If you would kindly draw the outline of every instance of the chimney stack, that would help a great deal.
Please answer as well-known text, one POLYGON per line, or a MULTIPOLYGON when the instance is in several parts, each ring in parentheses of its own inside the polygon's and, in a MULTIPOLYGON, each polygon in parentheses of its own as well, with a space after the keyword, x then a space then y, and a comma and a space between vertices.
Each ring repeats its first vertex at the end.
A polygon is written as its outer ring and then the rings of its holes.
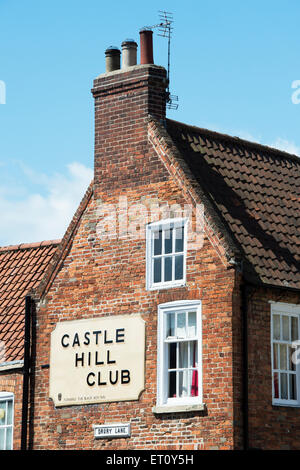
POLYGON ((134 66, 137 64, 137 43, 132 39, 126 39, 126 40, 122 42, 122 69, 127 67, 134 66))
POLYGON ((106 60, 106 72, 109 72, 120 69, 120 51, 117 47, 113 46, 108 47, 105 52, 106 60))
POLYGON ((105 51, 106 61, 106 72, 100 75, 94 80, 92 92, 95 99, 94 189, 94 200, 106 201, 111 191, 118 192, 123 195, 125 191, 131 191, 133 187, 142 185, 149 184, 149 173, 144 169, 152 159, 152 147, 148 145, 148 119, 150 115, 159 121, 164 121, 166 114, 166 101, 167 73, 164 67, 153 64, 152 31, 145 29, 140 31, 141 39, 141 50, 142 64, 136 64, 137 44, 132 40, 122 41, 122 66, 120 70, 120 50, 116 47, 110 47, 105 51))
POLYGON ((152 29, 144 28, 140 30, 140 61, 141 65, 146 64, 154 64, 153 55, 153 33, 152 29))

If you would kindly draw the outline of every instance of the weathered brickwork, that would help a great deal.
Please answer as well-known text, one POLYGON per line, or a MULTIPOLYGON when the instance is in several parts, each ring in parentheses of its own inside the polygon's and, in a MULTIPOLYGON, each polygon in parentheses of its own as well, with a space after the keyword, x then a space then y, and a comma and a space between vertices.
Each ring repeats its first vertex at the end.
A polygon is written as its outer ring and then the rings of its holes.
POLYGON ((155 145, 148 120, 149 112, 157 119, 164 119, 164 105, 165 71, 158 67, 141 67, 128 74, 113 73, 95 81, 95 171, 94 190, 76 226, 72 225, 73 234, 54 276, 49 276, 47 290, 37 307, 37 349, 33 448, 38 449, 231 449, 241 447, 240 382, 241 359, 240 348, 240 277, 226 257, 226 242, 207 214, 203 246, 188 248, 187 261, 187 281, 184 287, 161 290, 147 291, 145 278, 146 258, 145 225, 141 224, 140 237, 109 237, 102 231, 105 225, 99 216, 100 204, 110 204, 117 208, 115 217, 119 223, 125 209, 119 206, 120 196, 126 196, 128 207, 128 222, 139 221, 136 211, 130 212, 130 207, 139 203, 148 209, 153 202, 175 204, 183 208, 185 204, 190 204, 194 181, 190 181, 190 194, 186 193, 185 184, 178 185, 181 175, 174 176, 171 154, 164 162, 155 145), (49 368, 45 367, 50 361, 50 335, 57 322, 68 320, 140 313, 146 324, 145 389, 138 400, 90 405, 55 408, 49 396, 49 368), (203 400, 207 407, 204 411, 175 413, 166 415, 154 414, 153 409, 156 403, 157 365, 157 308, 160 303, 186 299, 202 300, 203 366, 203 400), (131 422, 131 438, 113 439, 94 440, 92 424, 131 422))
POLYGON ((21 439, 22 405, 23 383, 23 374, 20 372, 14 372, 15 371, 11 370, 0 372, 0 392, 6 392, 14 394, 14 418, 13 441, 13 449, 20 449, 21 445, 21 439))
POLYGON ((271 318, 270 301, 296 304, 300 304, 300 294, 280 290, 264 289, 253 289, 249 296, 248 318, 249 368, 249 447, 261 449, 294 450, 299 450, 300 446, 300 409, 295 407, 277 406, 272 406, 272 382, 271 359, 271 318))
MULTIPOLYGON (((247 288, 247 301, 243 295, 243 272, 239 249, 181 156, 165 129, 165 103, 166 71, 159 66, 135 66, 129 71, 118 71, 98 77, 92 90, 95 100, 95 170, 94 179, 87 191, 49 267, 47 274, 34 295, 37 302, 36 353, 34 407, 31 411, 33 431, 29 438, 34 449, 163 449, 167 450, 240 449, 244 446, 243 395, 244 380, 243 335, 245 307, 247 303, 248 346, 249 422, 249 447, 260 449, 300 449, 299 409, 272 406, 270 327, 270 300, 291 303, 299 303, 300 295, 280 289, 247 288), (141 314, 146 326, 145 367, 145 388, 138 400, 75 406, 55 407, 49 393, 50 335, 59 321, 135 314, 141 314), (200 300, 202 304, 202 349, 204 410, 161 414, 155 411, 157 388, 157 360, 158 304, 179 300, 200 300), (196 227, 196 206, 204 204, 204 217, 197 243, 190 239, 188 244, 186 284, 182 287, 154 290, 146 290, 146 246, 145 225, 155 220, 185 215, 179 212, 187 206, 193 210, 189 214, 189 233, 196 227), (131 437, 118 439, 94 439, 93 425, 120 423, 131 423, 131 437)), ((21 376, 14 373, 11 377, 0 376, 0 390, 9 387, 21 398, 21 376)), ((16 428, 15 445, 19 442, 20 431, 16 428)), ((17 414, 21 423, 19 404, 17 414)))
POLYGON ((226 270, 208 241, 199 253, 189 252, 187 264, 187 287, 167 290, 163 292, 146 292, 145 287, 145 241, 102 244, 98 241, 94 230, 85 230, 95 223, 94 201, 84 216, 72 247, 63 267, 57 276, 46 298, 47 307, 40 309, 38 317, 36 397, 35 424, 35 448, 97 447, 114 448, 153 448, 163 445, 197 446, 203 440, 205 447, 218 446, 229 448, 233 446, 232 420, 233 416, 232 337, 232 292, 234 288, 234 270, 226 270), (60 409, 55 410, 48 396, 48 369, 41 369, 42 364, 49 364, 49 340, 51 332, 58 321, 129 313, 141 313, 146 323, 146 388, 138 402, 127 402, 60 409), (203 303, 203 367, 204 401, 207 405, 207 411, 190 416, 186 414, 163 417, 153 415, 152 409, 156 400, 157 304, 179 299, 201 299, 203 303), (91 424, 101 424, 107 422, 120 422, 132 422, 132 438, 119 441, 93 441, 91 424), (60 434, 57 429, 64 429, 60 434))

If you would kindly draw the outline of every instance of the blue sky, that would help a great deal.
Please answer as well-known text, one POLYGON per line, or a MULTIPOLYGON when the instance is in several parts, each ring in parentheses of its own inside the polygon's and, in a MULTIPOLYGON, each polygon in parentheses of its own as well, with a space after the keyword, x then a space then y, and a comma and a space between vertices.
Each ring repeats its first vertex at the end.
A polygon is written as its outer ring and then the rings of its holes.
MULTIPOLYGON (((100 0, 0 0, 0 81, 6 86, 6 101, 0 107, 0 245, 4 245, 58 238, 62 236, 92 176, 94 136, 92 86, 93 79, 105 70, 104 50, 111 45, 121 46, 123 39, 132 38, 139 42, 139 28, 158 23, 158 10, 172 11, 174 15, 174 32, 171 44, 171 92, 179 97, 178 111, 168 111, 168 117, 180 121, 253 140, 300 154, 300 104, 292 103, 292 83, 300 78, 299 61, 300 39, 299 28, 300 0, 287 0, 239 1, 235 0, 185 1, 126 1, 105 2, 100 0)), ((167 40, 154 35, 154 58, 157 65, 167 66, 167 40)))

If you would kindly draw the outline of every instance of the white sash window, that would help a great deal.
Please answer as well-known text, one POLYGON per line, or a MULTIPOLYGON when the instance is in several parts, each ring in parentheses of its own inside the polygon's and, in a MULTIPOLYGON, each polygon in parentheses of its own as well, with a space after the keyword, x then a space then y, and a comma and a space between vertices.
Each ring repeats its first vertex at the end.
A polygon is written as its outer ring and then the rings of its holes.
POLYGON ((169 220, 152 223, 147 226, 146 237, 147 250, 146 263, 146 268, 147 290, 181 286, 185 284, 186 274, 187 229, 187 219, 169 219, 169 220))
POLYGON ((271 347, 272 369, 272 396, 274 405, 300 406, 300 386, 299 381, 300 369, 299 358, 300 321, 300 307, 295 305, 280 303, 275 303, 271 305, 271 347))
POLYGON ((14 405, 14 401, 13 394, 4 392, 0 392, 0 450, 13 450, 13 435, 14 405))
POLYGON ((201 336, 201 305, 200 301, 178 301, 159 305, 158 312, 158 377, 157 404, 160 406, 173 406, 185 404, 197 404, 202 403, 202 355, 201 336))

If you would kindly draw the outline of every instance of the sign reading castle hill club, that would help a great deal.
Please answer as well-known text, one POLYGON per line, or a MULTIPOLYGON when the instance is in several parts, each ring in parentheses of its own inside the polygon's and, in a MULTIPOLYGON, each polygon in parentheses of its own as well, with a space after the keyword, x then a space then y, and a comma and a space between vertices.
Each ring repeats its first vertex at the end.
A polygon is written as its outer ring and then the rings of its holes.
POLYGON ((61 406, 100 403, 116 401, 137 400, 144 389, 145 339, 145 324, 140 315, 125 315, 59 322, 51 334, 50 371, 50 396, 57 407, 61 406))

